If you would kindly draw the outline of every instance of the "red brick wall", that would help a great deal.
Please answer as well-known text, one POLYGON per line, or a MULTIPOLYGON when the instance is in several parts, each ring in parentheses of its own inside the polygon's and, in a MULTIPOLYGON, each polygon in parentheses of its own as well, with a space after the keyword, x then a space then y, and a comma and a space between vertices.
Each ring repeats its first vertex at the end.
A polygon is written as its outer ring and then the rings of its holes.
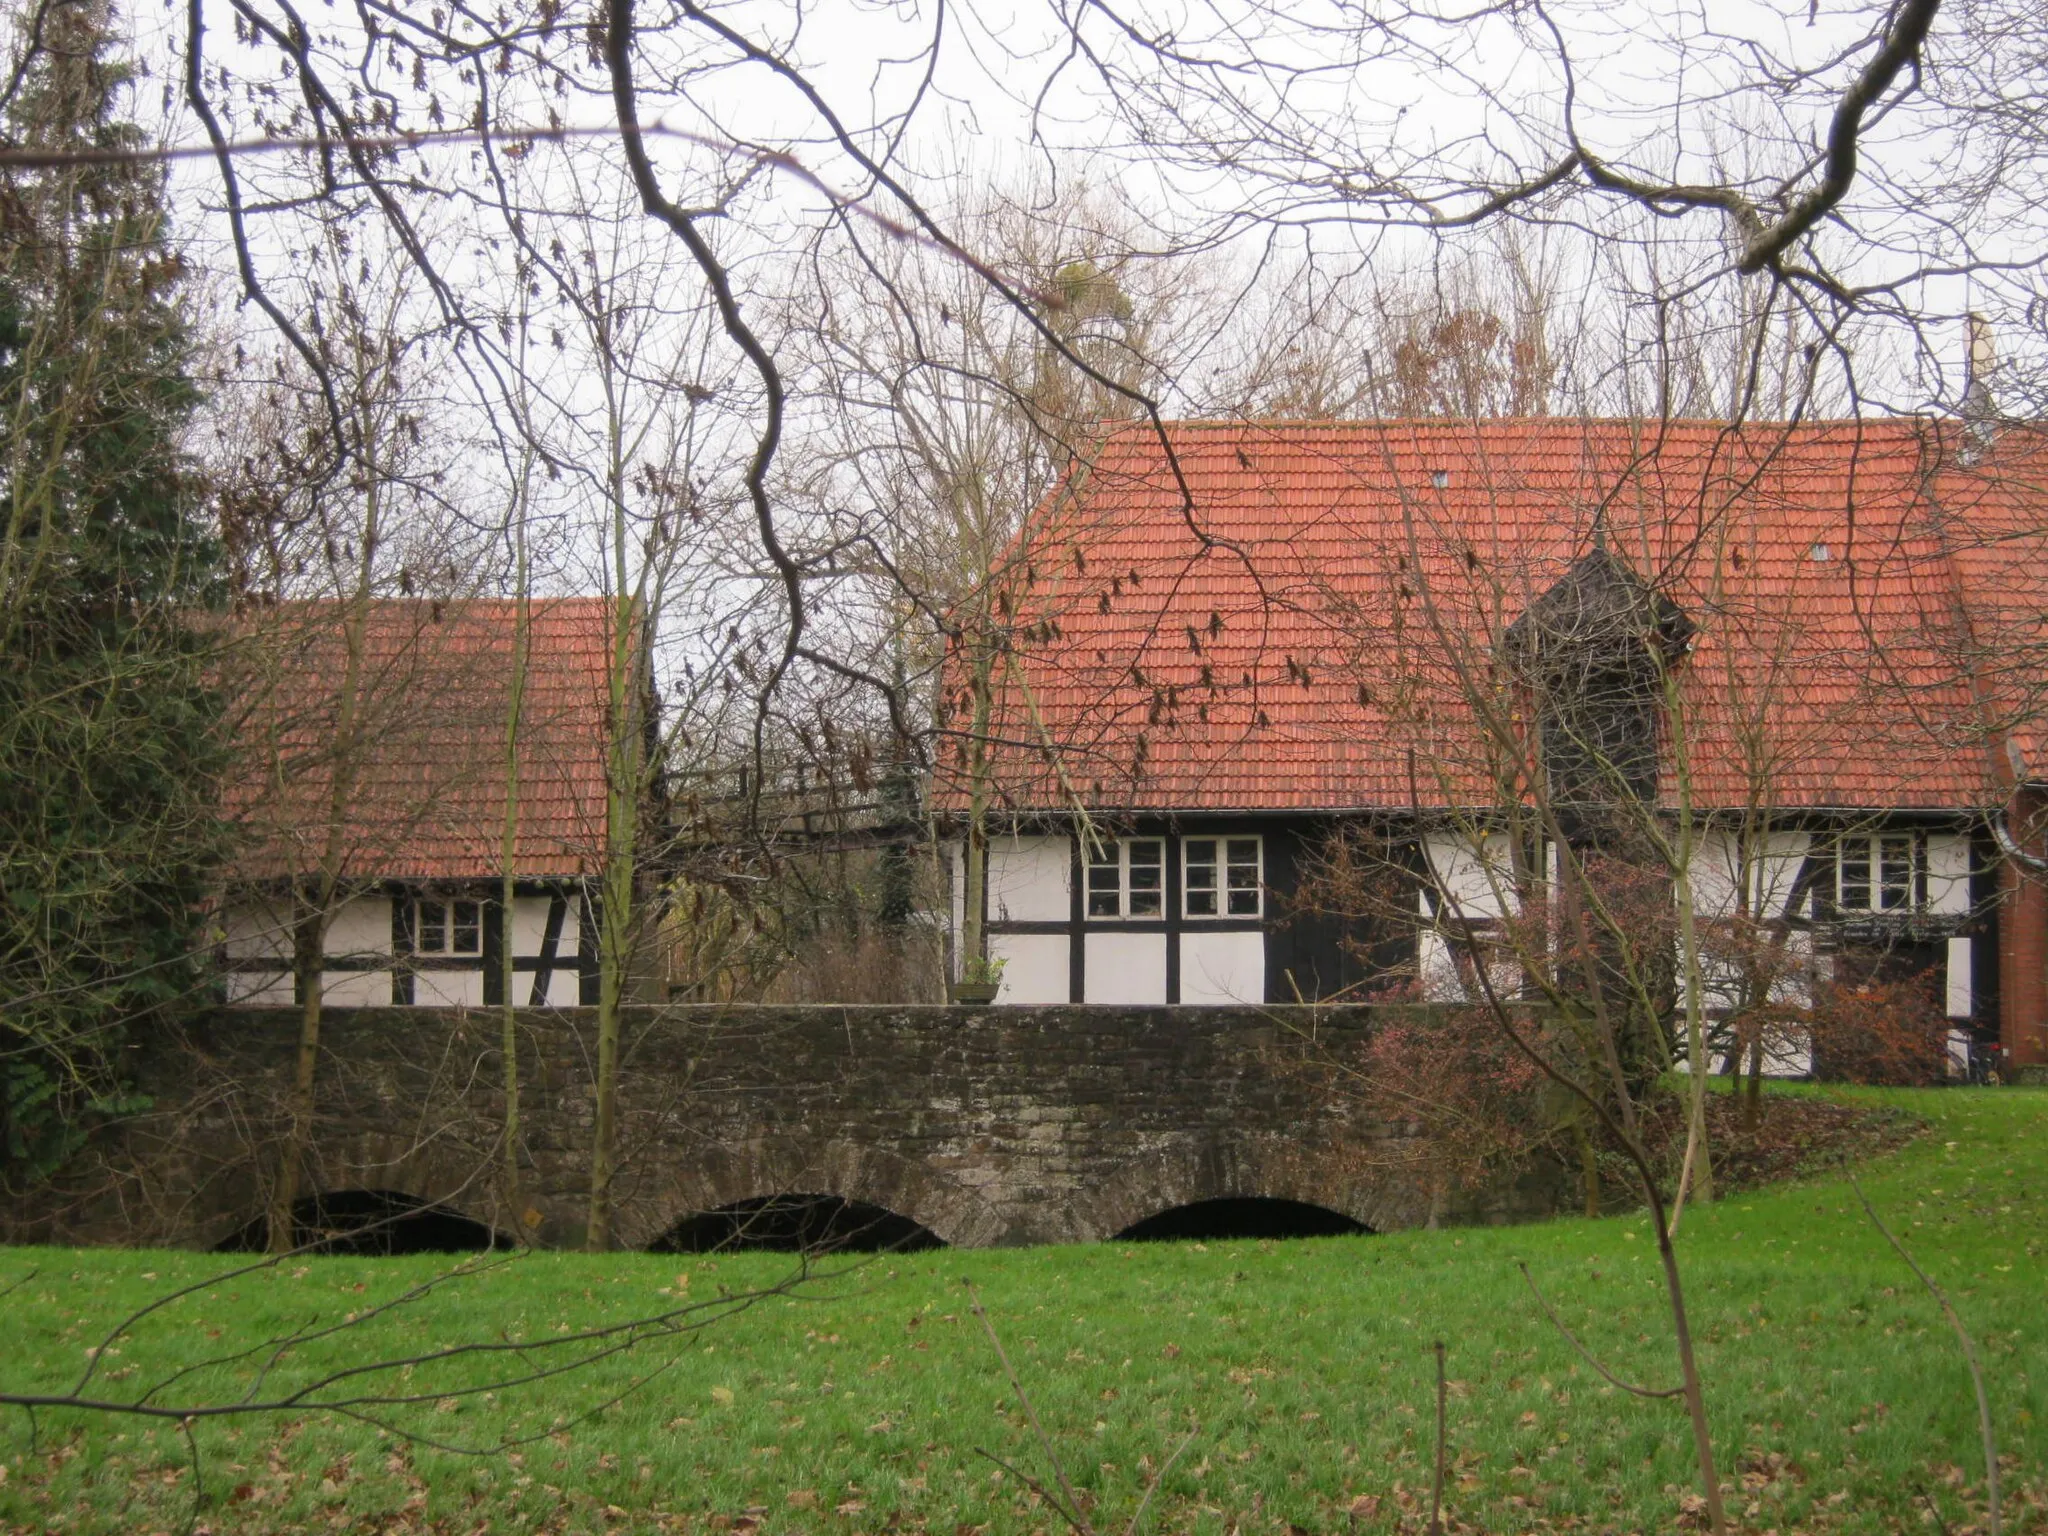
MULTIPOLYGON (((2048 886, 2024 876, 2009 862, 2001 871, 2002 900, 1999 923, 1999 961, 2001 1037, 2011 1066, 2048 1063, 2048 886)), ((2048 821, 2048 796, 2033 788, 2017 791, 2012 803, 2012 831, 2031 848, 2040 849, 2042 825, 2048 821)))

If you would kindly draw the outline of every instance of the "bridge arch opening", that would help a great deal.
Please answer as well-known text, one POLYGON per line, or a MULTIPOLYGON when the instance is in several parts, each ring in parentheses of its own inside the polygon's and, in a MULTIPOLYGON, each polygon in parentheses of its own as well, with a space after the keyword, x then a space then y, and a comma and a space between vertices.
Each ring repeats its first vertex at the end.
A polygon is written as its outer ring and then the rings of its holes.
POLYGON ((1328 1207, 1293 1200, 1263 1197, 1224 1197, 1193 1202, 1165 1209, 1116 1233, 1117 1241, 1227 1240, 1274 1239, 1367 1234, 1371 1228, 1328 1207))
MULTIPOLYGON (((392 1190, 356 1190, 327 1191, 302 1198, 293 1204, 293 1246, 322 1255, 386 1257, 423 1253, 458 1253, 516 1246, 514 1238, 451 1208, 392 1190)), ((215 1249, 220 1252, 262 1252, 269 1246, 270 1216, 266 1212, 241 1227, 215 1249)))
POLYGON ((873 1203, 820 1193, 788 1192, 739 1201, 684 1217, 648 1247, 649 1251, 667 1253, 793 1252, 813 1254, 838 1253, 919 1252, 948 1246, 936 1233, 913 1219, 873 1203))

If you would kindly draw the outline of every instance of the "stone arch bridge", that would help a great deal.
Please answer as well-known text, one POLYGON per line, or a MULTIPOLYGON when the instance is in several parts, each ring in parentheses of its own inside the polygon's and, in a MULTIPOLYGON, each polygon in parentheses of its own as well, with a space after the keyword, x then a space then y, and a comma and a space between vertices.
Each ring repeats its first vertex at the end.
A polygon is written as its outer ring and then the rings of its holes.
MULTIPOLYGON (((1285 1008, 688 1006, 629 1008, 623 1034, 615 1232, 620 1247, 647 1247, 689 1216, 787 1192, 840 1197, 905 1216, 954 1246, 1100 1240, 1173 1208, 1213 1199, 1267 1197, 1321 1206, 1379 1231, 1441 1219, 1506 1220, 1546 1210, 1555 1185, 1536 1175, 1436 1210, 1405 1128, 1373 1121, 1331 1084, 1388 1010, 1285 1008)), ((393 1192, 558 1246, 580 1244, 586 1215, 596 1033, 594 1009, 521 1012, 521 1177, 514 1210, 502 1182, 501 1016, 492 1010, 330 1009, 323 1024, 310 1189, 393 1192)), ((235 1009, 136 1053, 134 1077, 153 1108, 121 1124, 49 1199, 4 1219, 10 1239, 216 1246, 263 1212, 296 1045, 297 1011, 235 1009)))

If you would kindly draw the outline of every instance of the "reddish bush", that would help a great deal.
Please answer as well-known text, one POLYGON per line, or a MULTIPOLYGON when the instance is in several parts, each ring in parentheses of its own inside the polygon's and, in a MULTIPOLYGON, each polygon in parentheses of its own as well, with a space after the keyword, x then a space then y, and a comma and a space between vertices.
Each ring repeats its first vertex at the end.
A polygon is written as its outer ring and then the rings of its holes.
POLYGON ((1927 976, 1840 983, 1824 988, 1811 1015, 1814 1075, 1822 1080, 1900 1086, 1940 1083, 1946 1075, 1946 1039, 1949 1026, 1927 976))
POLYGON ((1544 1112, 1550 1085, 1542 1072, 1515 1047, 1485 1008, 1436 1008, 1400 1014, 1374 1032, 1350 1081, 1353 1094, 1378 1118, 1404 1127, 1410 1135, 1411 1159, 1439 1195, 1476 1186, 1504 1167, 1520 1163, 1555 1133, 1554 1117, 1544 1112))

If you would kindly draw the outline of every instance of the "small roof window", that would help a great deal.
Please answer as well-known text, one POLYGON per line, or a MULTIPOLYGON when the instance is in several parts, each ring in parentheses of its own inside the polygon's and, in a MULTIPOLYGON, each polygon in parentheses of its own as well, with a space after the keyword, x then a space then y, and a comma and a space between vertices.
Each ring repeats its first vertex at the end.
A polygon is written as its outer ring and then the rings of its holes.
POLYGON ((1829 544, 1823 541, 1814 543, 1809 552, 1809 558, 1816 563, 1831 561, 1832 554, 1829 544))
POLYGON ((1448 489, 1450 482, 1450 471, 1446 468, 1433 468, 1430 472, 1431 485, 1434 489, 1441 490, 1448 489))

